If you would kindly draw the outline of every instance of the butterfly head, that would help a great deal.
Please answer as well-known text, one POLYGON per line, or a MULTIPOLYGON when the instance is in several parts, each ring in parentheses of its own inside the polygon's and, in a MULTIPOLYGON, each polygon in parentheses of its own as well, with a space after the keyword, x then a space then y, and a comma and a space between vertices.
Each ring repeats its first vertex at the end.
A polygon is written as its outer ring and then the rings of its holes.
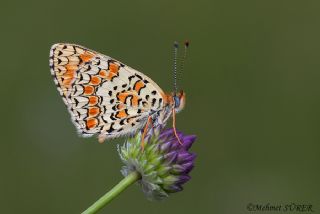
POLYGON ((181 91, 177 93, 172 96, 173 104, 174 107, 176 112, 179 112, 184 108, 185 104, 185 95, 184 91, 181 90, 181 91))

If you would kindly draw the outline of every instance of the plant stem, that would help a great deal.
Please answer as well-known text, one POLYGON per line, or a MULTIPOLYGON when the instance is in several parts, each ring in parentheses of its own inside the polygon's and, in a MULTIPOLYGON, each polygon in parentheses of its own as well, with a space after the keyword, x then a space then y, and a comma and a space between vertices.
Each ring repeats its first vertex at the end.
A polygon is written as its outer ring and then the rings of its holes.
POLYGON ((111 201, 123 191, 132 184, 139 180, 141 177, 141 176, 137 171, 133 172, 128 175, 115 186, 112 189, 99 199, 82 213, 83 214, 92 214, 96 213, 111 201))

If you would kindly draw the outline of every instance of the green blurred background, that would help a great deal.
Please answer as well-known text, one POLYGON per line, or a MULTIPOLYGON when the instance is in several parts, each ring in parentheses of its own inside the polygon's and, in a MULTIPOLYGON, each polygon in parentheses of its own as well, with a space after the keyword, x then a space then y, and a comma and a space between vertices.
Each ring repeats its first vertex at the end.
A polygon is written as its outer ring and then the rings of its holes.
POLYGON ((191 44, 185 70, 179 83, 187 94, 187 106, 177 117, 177 127, 186 133, 198 135, 198 139, 192 149, 198 156, 191 181, 185 185, 185 190, 161 202, 151 202, 146 199, 137 185, 131 187, 108 206, 101 213, 236 213, 251 213, 246 208, 248 203, 273 204, 301 203, 312 204, 315 213, 320 213, 319 155, 320 145, 320 1, 240 1, 236 0, 158 1, 139 0, 135 1, 52 1, 31 0, 27 1, 2 1, 0 9, 1 108, 0 179, 0 213, 80 213, 119 181, 123 178, 119 171, 122 165, 116 151, 116 144, 124 142, 124 138, 100 145, 95 138, 86 139, 78 137, 69 115, 56 89, 49 71, 48 58, 50 46, 57 42, 68 42, 77 43, 111 56, 148 75, 166 91, 172 90, 172 41, 190 40, 191 44))

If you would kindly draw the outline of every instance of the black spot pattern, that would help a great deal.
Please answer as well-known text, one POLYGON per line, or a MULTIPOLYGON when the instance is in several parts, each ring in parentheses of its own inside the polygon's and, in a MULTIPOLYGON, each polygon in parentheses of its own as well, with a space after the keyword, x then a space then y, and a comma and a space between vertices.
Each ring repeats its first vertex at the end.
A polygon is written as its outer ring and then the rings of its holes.
POLYGON ((126 119, 121 119, 119 123, 120 125, 124 125, 124 123, 126 119))
POLYGON ((131 82, 131 80, 136 76, 131 75, 133 76, 130 76, 128 77, 129 81, 130 84, 131 82))
POLYGON ((140 80, 144 80, 143 79, 139 74, 135 74, 135 76, 139 78, 140 80))
POLYGON ((109 134, 113 132, 114 131, 116 130, 113 128, 114 123, 111 123, 110 128, 107 130, 106 130, 109 134))
POLYGON ((153 98, 152 101, 152 108, 154 106, 156 102, 156 98, 153 98))

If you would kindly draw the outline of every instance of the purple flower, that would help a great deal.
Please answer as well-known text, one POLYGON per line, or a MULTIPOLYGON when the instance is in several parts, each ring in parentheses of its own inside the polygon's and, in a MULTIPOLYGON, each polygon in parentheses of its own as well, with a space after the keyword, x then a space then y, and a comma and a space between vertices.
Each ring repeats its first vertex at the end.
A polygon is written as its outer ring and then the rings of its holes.
POLYGON ((188 151, 196 139, 196 135, 185 135, 181 132, 177 132, 180 139, 183 144, 181 146, 176 137, 172 128, 164 130, 160 132, 156 130, 154 135, 148 134, 148 136, 145 140, 146 142, 143 152, 141 148, 141 133, 138 133, 134 138, 129 138, 125 144, 118 148, 119 154, 125 165, 121 171, 124 176, 126 176, 134 171, 140 172, 141 176, 139 183, 148 199, 155 200, 159 200, 168 197, 170 193, 174 193, 182 190, 184 188, 181 186, 192 178, 188 175, 194 166, 195 154, 188 151))

